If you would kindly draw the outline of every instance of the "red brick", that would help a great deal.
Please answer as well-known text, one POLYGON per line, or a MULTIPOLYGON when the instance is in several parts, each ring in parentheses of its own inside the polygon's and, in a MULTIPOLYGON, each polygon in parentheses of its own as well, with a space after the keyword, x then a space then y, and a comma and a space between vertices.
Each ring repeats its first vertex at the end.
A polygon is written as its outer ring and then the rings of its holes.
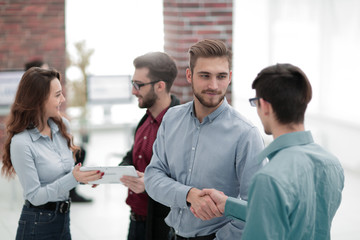
POLYGON ((232 12, 230 11, 225 11, 221 12, 223 11, 218 11, 218 8, 217 10, 216 8, 217 11, 211 12, 210 15, 213 16, 227 16, 232 17, 232 12))
POLYGON ((179 21, 165 20, 164 23, 165 24, 179 26, 183 26, 186 24, 182 21, 179 21))
POLYGON ((204 20, 202 21, 192 21, 188 24, 191 26, 202 26, 206 25, 209 26, 214 25, 216 24, 217 26, 217 23, 213 21, 204 20))
POLYGON ((36 15, 42 13, 44 13, 46 9, 46 6, 38 5, 27 5, 29 6, 25 6, 22 11, 24 13, 30 13, 32 15, 36 15))
POLYGON ((206 8, 219 8, 226 9, 230 8, 231 10, 232 6, 232 3, 222 3, 216 2, 214 3, 205 3, 204 6, 206 8))
POLYGON ((183 17, 203 17, 208 15, 207 12, 201 11, 195 11, 197 12, 192 11, 190 12, 182 12, 181 15, 183 17))
POLYGON ((176 6, 180 8, 199 8, 200 6, 200 4, 199 3, 189 2, 185 2, 179 1, 176 6))
POLYGON ((214 30, 201 30, 197 31, 198 36, 199 35, 203 35, 216 34, 220 34, 221 32, 222 31, 214 30))

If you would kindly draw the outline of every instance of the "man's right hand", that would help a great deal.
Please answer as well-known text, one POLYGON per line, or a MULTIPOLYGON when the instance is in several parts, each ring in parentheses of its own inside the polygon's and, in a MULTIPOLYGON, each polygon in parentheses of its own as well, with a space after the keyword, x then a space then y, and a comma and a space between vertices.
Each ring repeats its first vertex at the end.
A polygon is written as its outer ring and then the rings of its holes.
POLYGON ((222 192, 215 189, 203 189, 202 192, 202 194, 210 196, 211 198, 214 202, 221 213, 224 213, 225 209, 226 199, 227 201, 228 196, 227 196, 222 192))
POLYGON ((191 204, 191 208, 190 209, 195 216, 203 220, 209 220, 213 218, 222 216, 222 215, 218 208, 210 197, 210 196, 205 194, 200 190, 192 187, 188 193, 187 198, 186 200, 191 204))

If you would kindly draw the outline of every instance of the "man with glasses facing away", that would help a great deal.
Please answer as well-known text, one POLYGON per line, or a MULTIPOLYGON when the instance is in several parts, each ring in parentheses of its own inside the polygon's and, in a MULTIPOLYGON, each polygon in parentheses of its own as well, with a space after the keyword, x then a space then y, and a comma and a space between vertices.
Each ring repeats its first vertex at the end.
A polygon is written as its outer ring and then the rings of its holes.
POLYGON ((201 190, 205 188, 217 188, 231 196, 247 199, 248 183, 255 172, 261 167, 262 163, 255 162, 255 157, 263 148, 263 142, 259 130, 229 105, 225 97, 226 91, 231 81, 231 65, 232 53, 221 40, 203 40, 193 45, 189 51, 190 56, 189 67, 186 71, 187 81, 191 84, 194 96, 194 101, 169 109, 164 117, 154 144, 152 159, 145 172, 145 187, 148 194, 156 200, 171 208, 170 212, 165 221, 174 229, 177 240, 188 239, 206 240, 215 238, 224 240, 239 239, 245 223, 224 217, 212 218, 221 215, 209 196, 200 196, 201 190), (203 220, 196 218, 192 212, 200 216, 203 220))
POLYGON ((216 203, 219 209, 224 215, 240 219, 246 219, 246 224, 242 240, 265 239, 287 239, 291 240, 302 239, 317 240, 330 239, 331 222, 341 202, 341 196, 344 185, 344 172, 338 159, 319 145, 315 144, 310 131, 305 131, 304 122, 305 110, 312 97, 311 85, 303 71, 297 67, 290 64, 276 64, 262 70, 253 82, 252 88, 256 90, 256 97, 250 100, 250 105, 256 107, 266 134, 273 135, 274 141, 257 156, 257 161, 261 161, 267 157, 271 161, 254 175, 250 186, 248 203, 246 209, 246 202, 226 196, 221 192, 213 189, 204 190, 202 194, 208 194, 216 203))
POLYGON ((169 108, 179 104, 180 102, 175 96, 170 94, 171 87, 178 73, 176 64, 172 58, 165 53, 159 52, 151 52, 136 58, 133 62, 135 69, 132 82, 132 94, 138 98, 138 107, 147 109, 146 113, 137 126, 135 133, 134 143, 131 150, 127 153, 123 160, 119 165, 134 165, 138 174, 138 178, 127 176, 122 177, 121 181, 129 188, 126 203, 130 206, 131 210, 128 240, 148 240, 152 239, 157 240, 168 239, 169 232, 169 228, 164 221, 169 211, 169 208, 149 198, 145 191, 144 180, 144 172, 146 167, 150 162, 152 154, 152 147, 156 137, 157 132, 163 117, 169 108))

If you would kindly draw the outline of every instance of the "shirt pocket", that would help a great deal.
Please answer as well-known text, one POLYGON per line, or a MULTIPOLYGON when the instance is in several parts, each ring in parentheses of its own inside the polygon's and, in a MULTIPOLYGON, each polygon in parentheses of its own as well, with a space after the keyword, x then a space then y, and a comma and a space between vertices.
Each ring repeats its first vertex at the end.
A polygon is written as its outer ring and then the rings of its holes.
POLYGON ((55 211, 49 211, 45 210, 38 213, 38 224, 47 224, 52 222, 56 219, 57 213, 53 212, 55 211))

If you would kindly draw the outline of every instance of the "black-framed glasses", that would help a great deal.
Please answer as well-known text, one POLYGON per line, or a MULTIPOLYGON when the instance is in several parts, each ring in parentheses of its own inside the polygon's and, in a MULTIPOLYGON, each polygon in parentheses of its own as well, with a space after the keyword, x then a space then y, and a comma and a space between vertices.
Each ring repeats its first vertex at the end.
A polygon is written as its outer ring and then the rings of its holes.
POLYGON ((257 102, 260 98, 261 97, 256 97, 254 98, 250 98, 249 100, 250 104, 252 107, 256 107, 257 105, 256 104, 256 100, 257 102))
POLYGON ((146 83, 138 83, 133 80, 131 82, 133 86, 137 91, 140 90, 141 87, 146 85, 158 83, 156 82, 159 82, 163 80, 158 80, 146 83))

